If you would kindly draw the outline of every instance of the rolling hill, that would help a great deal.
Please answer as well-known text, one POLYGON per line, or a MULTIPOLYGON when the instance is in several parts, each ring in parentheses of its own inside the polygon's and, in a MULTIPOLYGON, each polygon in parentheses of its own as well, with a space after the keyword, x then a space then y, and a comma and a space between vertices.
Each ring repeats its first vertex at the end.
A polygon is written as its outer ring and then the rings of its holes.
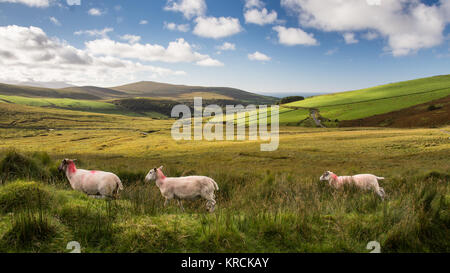
POLYGON ((424 127, 438 127, 444 125, 450 125, 450 95, 444 98, 417 105, 407 108, 383 114, 366 117, 367 118, 346 121, 342 121, 339 125, 343 127, 390 127, 401 128, 424 127))
MULTIPOLYGON (((281 105, 280 110, 280 125, 309 126, 316 126, 319 119, 326 127, 344 126, 401 126, 404 122, 408 127, 421 126, 436 126, 448 124, 449 111, 447 99, 450 95, 450 74, 383 85, 359 90, 309 97, 304 100, 281 105), (409 117, 407 122, 405 116, 415 116, 421 119, 414 123, 409 117), (436 103, 437 111, 427 111, 425 107, 433 107, 436 103), (423 104, 423 107, 414 108, 423 104)), ((233 104, 272 104, 278 99, 259 95, 232 88, 200 87, 168 84, 153 82, 140 82, 122 86, 107 88, 91 86, 56 89, 41 88, 0 84, 0 102, 26 105, 101 113, 162 118, 169 116, 173 106, 181 102, 192 108, 192 98, 196 96, 202 96, 204 104, 217 104, 222 106, 233 104)), ((257 122, 256 114, 252 112, 252 116, 248 122, 257 122)), ((226 119, 232 118, 227 115, 226 119)))
POLYGON ((228 101, 237 104, 270 104, 278 101, 276 97, 264 96, 233 88, 221 87, 205 87, 197 86, 175 85, 163 83, 144 81, 115 87, 107 88, 92 86, 70 87, 59 89, 45 88, 28 86, 5 84, 0 84, 0 95, 15 96, 46 98, 64 98, 88 100, 107 100, 114 99, 147 98, 179 101, 190 101, 193 97, 200 96, 206 101, 228 101))
POLYGON ((81 91, 75 90, 65 90, 46 88, 26 86, 6 84, 0 83, 0 95, 15 96, 31 97, 48 98, 68 98, 72 99, 93 100, 97 100, 101 99, 101 98, 92 94, 88 92, 81 91))
POLYGON ((194 96, 200 96, 207 100, 211 99, 237 101, 246 104, 269 104, 274 103, 279 100, 273 97, 265 96, 252 93, 238 89, 223 87, 205 87, 197 86, 175 85, 155 82, 147 81, 143 81, 135 83, 116 87, 111 87, 110 89, 127 93, 134 96, 148 97, 170 99, 181 101, 191 100, 194 96))
POLYGON ((193 107, 193 97, 202 97, 205 104, 217 104, 223 106, 231 104, 271 104, 277 102, 277 98, 255 94, 237 89, 217 87, 196 87, 181 85, 175 85, 153 82, 140 82, 122 86, 107 88, 93 86, 71 87, 56 89, 6 84, 0 84, 0 102, 24 105, 46 107, 90 112, 152 117, 159 118, 165 118, 170 115, 172 107, 181 102, 193 107))
MULTIPOLYGON (((376 115, 385 114, 443 98, 450 96, 450 75, 438 76, 394 83, 358 90, 317 96, 305 99, 305 100, 282 105, 282 107, 291 109, 290 116, 290 123, 292 120, 292 116, 298 114, 297 122, 300 123, 305 117, 305 110, 316 109, 324 120, 343 121, 362 119, 376 115)), ((288 123, 289 122, 280 115, 280 123, 288 123)))

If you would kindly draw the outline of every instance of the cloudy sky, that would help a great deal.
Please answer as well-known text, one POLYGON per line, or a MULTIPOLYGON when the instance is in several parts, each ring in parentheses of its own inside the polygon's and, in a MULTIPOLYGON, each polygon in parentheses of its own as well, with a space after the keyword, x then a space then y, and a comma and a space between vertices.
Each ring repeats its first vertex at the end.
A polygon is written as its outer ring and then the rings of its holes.
POLYGON ((226 0, 153 0, 149 1, 127 0, 90 1, 86 0, 0 0, 0 81, 65 82, 76 85, 113 86, 143 80, 149 80, 180 84, 235 87, 254 92, 286 93, 291 92, 327 92, 348 90, 397 81, 442 74, 450 74, 450 0, 226 0))

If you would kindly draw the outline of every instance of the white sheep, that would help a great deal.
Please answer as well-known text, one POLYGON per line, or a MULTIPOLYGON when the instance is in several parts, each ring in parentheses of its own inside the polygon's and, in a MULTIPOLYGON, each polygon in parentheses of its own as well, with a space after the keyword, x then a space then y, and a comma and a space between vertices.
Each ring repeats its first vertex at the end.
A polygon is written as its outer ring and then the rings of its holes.
POLYGON ((83 192, 92 197, 97 197, 104 198, 106 197, 115 198, 118 196, 119 190, 123 190, 123 186, 118 176, 114 174, 109 172, 97 171, 92 171, 80 169, 77 169, 74 162, 76 160, 64 159, 57 170, 64 171, 70 183, 71 187, 75 190, 83 192))
POLYGON ((156 184, 165 200, 164 207, 168 204, 171 199, 176 199, 182 210, 184 211, 182 200, 187 199, 195 199, 200 197, 207 200, 206 208, 211 212, 214 211, 216 202, 215 199, 214 191, 219 189, 217 183, 211 178, 204 176, 169 177, 165 176, 162 171, 163 166, 157 168, 151 169, 145 177, 145 181, 150 181, 155 180, 156 184))
POLYGON ((372 174, 360 174, 352 176, 339 176, 330 171, 326 171, 320 178, 321 181, 328 181, 331 186, 337 189, 341 188, 346 184, 350 185, 354 185, 359 188, 365 190, 373 190, 380 196, 382 200, 384 200, 385 194, 384 189, 379 186, 378 180, 383 180, 385 177, 379 177, 372 174))

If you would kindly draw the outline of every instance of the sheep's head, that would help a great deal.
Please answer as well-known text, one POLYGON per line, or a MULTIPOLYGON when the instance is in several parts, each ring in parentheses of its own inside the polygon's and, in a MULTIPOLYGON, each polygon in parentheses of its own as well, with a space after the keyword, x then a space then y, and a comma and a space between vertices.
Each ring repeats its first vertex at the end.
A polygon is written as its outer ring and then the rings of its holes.
POLYGON ((150 170, 146 176, 145 179, 146 182, 154 180, 156 180, 156 173, 157 169, 155 168, 154 168, 150 170))
POLYGON ((321 181, 328 181, 331 177, 333 173, 331 171, 327 171, 321 175, 320 180, 321 181))
POLYGON ((164 167, 162 166, 158 168, 154 168, 149 171, 145 178, 145 181, 149 181, 156 180, 157 178, 157 173, 158 169, 162 169, 164 167))
POLYGON ((65 172, 70 164, 75 162, 76 160, 77 159, 72 160, 68 159, 63 159, 59 167, 58 168, 59 171, 63 171, 65 172))

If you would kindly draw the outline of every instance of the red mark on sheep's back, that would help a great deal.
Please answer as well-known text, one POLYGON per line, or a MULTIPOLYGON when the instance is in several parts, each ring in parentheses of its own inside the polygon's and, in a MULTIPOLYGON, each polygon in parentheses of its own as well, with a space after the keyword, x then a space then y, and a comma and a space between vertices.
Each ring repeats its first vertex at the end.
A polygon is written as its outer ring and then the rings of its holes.
POLYGON ((337 179, 338 178, 336 174, 332 174, 332 177, 333 179, 337 179))
POLYGON ((96 172, 97 171, 93 170, 89 172, 92 174, 95 174, 96 172))
POLYGON ((77 169, 76 168, 75 164, 72 162, 70 162, 68 168, 69 166, 69 173, 75 173, 77 169))
POLYGON ((159 178, 163 179, 167 178, 166 177, 161 170, 162 169, 157 169, 157 171, 159 178))

